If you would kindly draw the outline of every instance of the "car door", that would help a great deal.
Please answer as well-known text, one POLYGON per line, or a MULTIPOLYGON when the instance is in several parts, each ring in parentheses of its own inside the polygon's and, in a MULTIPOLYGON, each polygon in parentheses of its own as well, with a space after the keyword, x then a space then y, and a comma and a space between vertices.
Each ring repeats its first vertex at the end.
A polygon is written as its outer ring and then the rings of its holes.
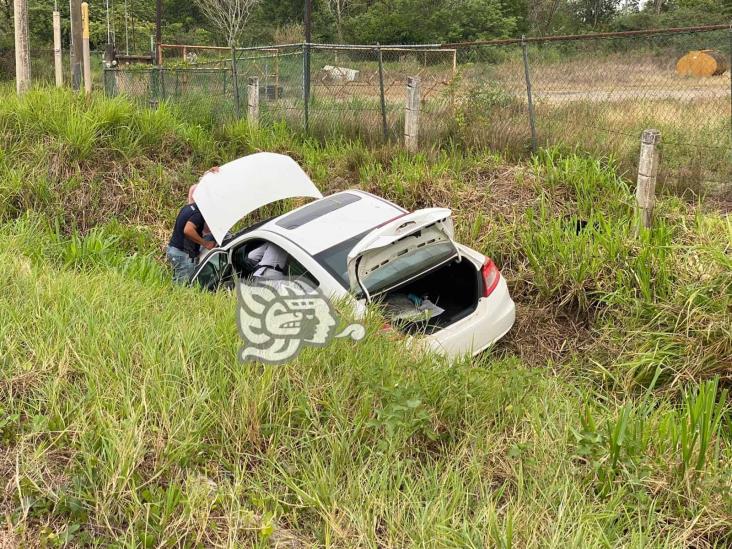
POLYGON ((215 291, 224 285, 227 280, 232 280, 232 271, 229 259, 229 254, 227 250, 221 248, 217 248, 210 251, 198 267, 191 278, 190 285, 204 290, 215 291))

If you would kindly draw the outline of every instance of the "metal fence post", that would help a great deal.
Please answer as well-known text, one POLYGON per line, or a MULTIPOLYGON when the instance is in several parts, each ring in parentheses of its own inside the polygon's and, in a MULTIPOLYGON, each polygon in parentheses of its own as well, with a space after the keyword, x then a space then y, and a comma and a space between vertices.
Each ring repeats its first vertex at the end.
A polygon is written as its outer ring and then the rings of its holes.
POLYGON ((537 139, 534 108, 533 104, 532 89, 530 74, 527 42, 526 44, 525 36, 522 35, 522 42, 521 42, 523 54, 523 60, 527 94, 529 117, 531 136, 531 148, 532 152, 536 152, 537 148, 537 139))
POLYGON ((118 74, 116 70, 104 67, 103 74, 105 94, 108 97, 113 97, 117 95, 117 84, 116 86, 117 74, 118 74))
POLYGON ((387 117, 384 82, 383 57, 383 53, 379 43, 377 43, 378 59, 379 75, 380 97, 382 121, 382 126, 384 141, 388 141, 388 130, 387 117))
POLYGON ((310 76, 311 62, 310 55, 311 57, 311 46, 309 42, 304 43, 303 60, 303 89, 304 111, 304 116, 305 132, 309 133, 309 108, 311 89, 311 80, 310 76))
POLYGON ((279 100, 280 96, 279 94, 280 80, 280 52, 278 47, 276 51, 275 66, 275 91, 274 98, 279 100))
POLYGON ((638 220, 638 228, 643 227, 648 228, 652 227, 652 220, 655 203, 655 189, 660 157, 658 149, 661 139, 661 133, 654 129, 649 129, 642 132, 636 194, 636 212, 638 220))
POLYGON ((248 122, 251 127, 258 127, 259 123, 259 96, 260 94, 259 77, 250 77, 248 87, 248 122))
POLYGON ((161 65, 158 69, 159 73, 158 82, 159 100, 166 100, 165 75, 165 70, 161 65))
POLYGON ((158 68, 153 68, 150 72, 150 108, 156 108, 159 104, 159 80, 160 76, 158 68))
POLYGON ((420 108, 420 77, 408 77, 407 82, 407 99, 405 113, 405 129, 404 131, 405 145, 409 152, 416 152, 418 148, 419 122, 420 108))
POLYGON ((237 119, 241 119, 240 97, 238 75, 236 53, 235 47, 232 46, 231 50, 232 60, 232 69, 233 87, 234 95, 235 111, 237 119))

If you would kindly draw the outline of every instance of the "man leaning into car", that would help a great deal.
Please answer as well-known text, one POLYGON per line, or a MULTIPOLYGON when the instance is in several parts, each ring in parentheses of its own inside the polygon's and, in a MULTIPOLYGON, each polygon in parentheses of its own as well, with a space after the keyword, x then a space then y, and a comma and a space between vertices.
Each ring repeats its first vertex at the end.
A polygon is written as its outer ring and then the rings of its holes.
POLYGON ((215 242, 203 238, 205 221, 196 204, 192 203, 185 206, 181 209, 176 219, 175 226, 167 250, 167 258, 173 268, 173 282, 180 284, 188 283, 195 269, 201 245, 207 249, 215 248, 215 242))

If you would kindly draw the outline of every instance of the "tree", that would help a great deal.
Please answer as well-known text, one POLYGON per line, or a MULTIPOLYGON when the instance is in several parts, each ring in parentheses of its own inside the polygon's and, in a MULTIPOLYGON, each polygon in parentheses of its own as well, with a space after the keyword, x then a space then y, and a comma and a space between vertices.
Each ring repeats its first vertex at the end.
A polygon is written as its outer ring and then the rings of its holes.
POLYGON ((540 35, 550 34, 556 16, 565 3, 564 0, 536 0, 529 3, 527 7, 527 17, 530 30, 534 33, 540 35))
POLYGON ((326 0, 326 6, 333 15, 335 19, 335 23, 338 42, 342 44, 344 42, 343 27, 343 20, 345 13, 354 0, 326 0))
POLYGON ((600 25, 609 21, 617 14, 619 7, 619 0, 575 0, 570 4, 579 21, 595 30, 600 25))
POLYGON ((194 0, 205 17, 219 30, 224 33, 228 46, 232 48, 236 47, 251 13, 253 7, 258 4, 261 0, 194 0))
POLYGON ((13 19, 13 4, 12 0, 0 0, 0 48, 10 46, 12 42, 11 33, 12 35, 12 27, 11 23, 13 19))
POLYGON ((405 44, 468 41, 508 36, 513 35, 517 27, 517 19, 509 14, 500 0, 431 0, 427 2, 423 0, 377 0, 372 4, 367 5, 363 11, 357 15, 350 17, 344 27, 351 30, 349 37, 361 43, 405 44))

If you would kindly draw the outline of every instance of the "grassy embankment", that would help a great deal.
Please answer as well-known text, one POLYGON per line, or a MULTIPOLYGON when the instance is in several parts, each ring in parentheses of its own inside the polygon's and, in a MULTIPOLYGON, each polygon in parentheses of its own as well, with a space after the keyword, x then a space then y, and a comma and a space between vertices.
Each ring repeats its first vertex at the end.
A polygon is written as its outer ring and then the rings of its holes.
POLYGON ((0 513, 5 517, 0 542, 146 545, 499 546, 723 546, 732 542, 732 427, 726 389, 732 379, 732 222, 728 216, 667 197, 659 203, 657 229, 634 236, 630 191, 611 165, 591 158, 545 152, 526 165, 508 165, 495 155, 447 150, 411 157, 394 148, 369 149, 352 142, 306 143, 281 128, 251 131, 243 123, 220 127, 190 124, 184 112, 139 110, 123 100, 80 100, 58 92, 34 92, 19 101, 3 90, 0 105, 0 267, 4 284, 0 301, 0 513), (277 368, 238 364, 234 299, 172 287, 160 260, 169 227, 190 183, 207 167, 256 150, 276 150, 294 155, 325 191, 358 185, 413 208, 435 204, 454 208, 460 240, 491 255, 502 268, 518 304, 518 324, 504 342, 478 359, 449 365, 434 357, 414 357, 377 331, 378 319, 370 320, 368 341, 305 351, 295 362, 277 368), (576 232, 576 219, 588 221, 586 230, 576 232))

